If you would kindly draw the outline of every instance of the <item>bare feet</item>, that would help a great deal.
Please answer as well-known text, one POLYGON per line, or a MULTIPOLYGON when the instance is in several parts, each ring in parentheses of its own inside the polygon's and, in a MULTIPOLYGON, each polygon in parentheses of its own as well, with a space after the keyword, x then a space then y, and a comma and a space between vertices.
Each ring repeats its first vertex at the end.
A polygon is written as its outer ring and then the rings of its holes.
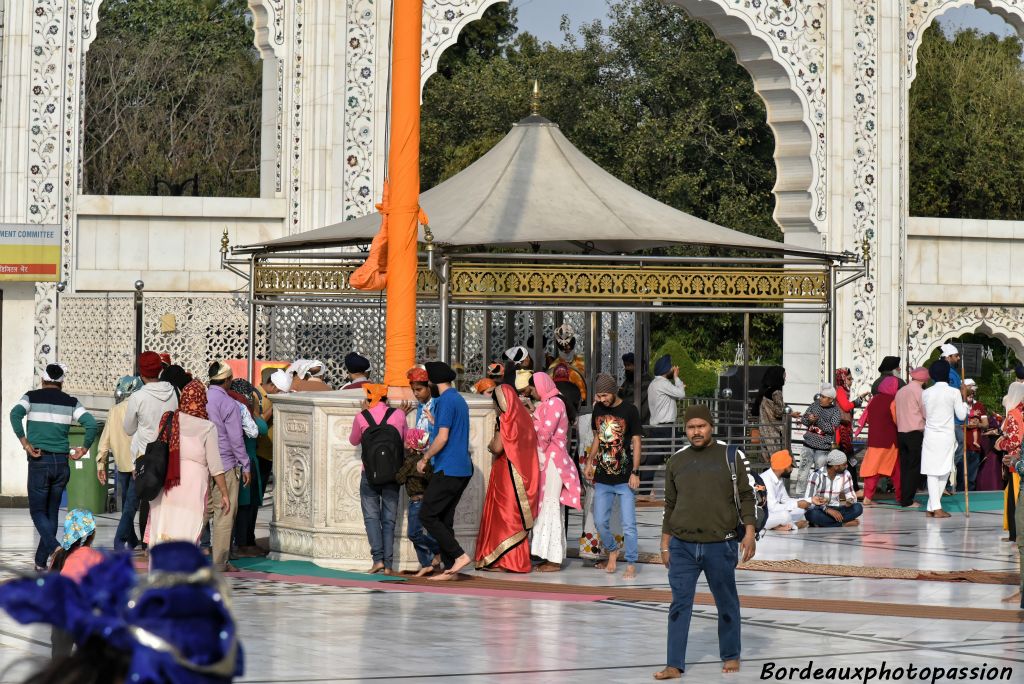
POLYGON ((610 574, 615 574, 617 567, 617 562, 618 550, 609 552, 609 556, 605 565, 605 571, 610 574))
POLYGON ((950 518, 951 514, 941 509, 937 509, 931 513, 931 517, 936 518, 950 518))
POLYGON ((1002 598, 1002 602, 1007 603, 1014 603, 1019 601, 1021 597, 1021 593, 1022 592, 1018 591, 1013 594, 1003 599, 1002 598))
MULTIPOLYGON (((727 673, 738 672, 740 669, 740 659, 734 659, 732 660, 727 660, 723 662, 722 671, 723 673, 727 673)), ((855 520, 850 522, 856 522, 855 520)))
POLYGON ((556 563, 546 561, 535 568, 540 572, 557 572, 561 570, 562 566, 556 563))
POLYGON ((451 568, 440 574, 427 578, 432 581, 447 581, 456 579, 459 572, 471 563, 470 557, 465 553, 455 560, 451 568))
POLYGON ((777 531, 791 531, 795 528, 790 524, 783 524, 770 529, 777 531))
MULTIPOLYGON (((846 527, 852 527, 859 526, 860 522, 859 519, 855 519, 846 522, 841 526, 846 527)), ((732 662, 730 661, 725 661, 728 662, 732 662)))
POLYGON ((372 567, 366 572, 369 574, 376 574, 381 573, 384 569, 383 563, 374 563, 372 567))
POLYGON ((667 666, 662 670, 654 673, 652 677, 656 680, 664 680, 681 678, 683 672, 677 668, 669 666, 667 666))
POLYGON ((637 574, 635 565, 630 563, 631 564, 627 564, 627 568, 622 578, 628 580, 635 579, 637 574))
POLYGON ((798 529, 802 529, 807 528, 809 524, 807 520, 801 520, 797 521, 796 525, 798 529))
POLYGON ((862 504, 865 506, 874 506, 875 502, 871 499, 865 497, 863 500, 862 504))
POLYGON ((418 578, 423 577, 430 575, 434 572, 434 566, 426 566, 421 568, 413 575, 418 578))
POLYGON ((914 501, 905 508, 915 509, 920 508, 921 508, 922 504, 918 501, 914 501))

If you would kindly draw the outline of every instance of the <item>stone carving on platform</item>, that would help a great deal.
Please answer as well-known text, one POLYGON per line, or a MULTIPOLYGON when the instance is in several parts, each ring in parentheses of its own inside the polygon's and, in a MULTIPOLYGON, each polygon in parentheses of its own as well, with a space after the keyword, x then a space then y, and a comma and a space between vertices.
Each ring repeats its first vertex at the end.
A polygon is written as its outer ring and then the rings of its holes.
MULTIPOLYGON (((362 475, 358 449, 348 443, 348 434, 354 417, 360 409, 361 396, 355 393, 303 393, 275 396, 275 420, 278 425, 294 420, 307 422, 314 438, 310 447, 295 445, 287 435, 274 443, 275 475, 282 484, 275 496, 275 515, 271 527, 271 552, 278 558, 305 557, 329 565, 362 569, 370 557, 360 505, 359 486, 362 475)), ((494 422, 494 403, 485 398, 467 395, 470 411, 470 446, 476 472, 456 512, 456 533, 467 552, 473 553, 491 459, 486 449, 494 422)), ((418 568, 415 552, 406 538, 407 499, 403 493, 396 525, 395 555, 396 569, 411 570, 418 568)))
POLYGON ((285 458, 285 472, 282 480, 285 505, 283 514, 287 518, 309 522, 312 516, 312 510, 310 484, 311 472, 309 448, 292 445, 285 445, 283 450, 285 458))

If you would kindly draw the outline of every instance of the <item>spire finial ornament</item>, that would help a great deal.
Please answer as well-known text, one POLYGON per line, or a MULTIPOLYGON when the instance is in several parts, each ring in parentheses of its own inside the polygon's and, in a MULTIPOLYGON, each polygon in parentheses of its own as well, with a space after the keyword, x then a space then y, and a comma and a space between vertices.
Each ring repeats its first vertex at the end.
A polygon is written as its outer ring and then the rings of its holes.
POLYGON ((540 107, 541 101, 540 94, 539 81, 535 79, 533 84, 533 88, 531 100, 531 116, 540 116, 540 107))
POLYGON ((225 225, 221 239, 220 244, 221 244, 220 251, 222 257, 226 257, 229 251, 229 238, 228 229, 225 225))

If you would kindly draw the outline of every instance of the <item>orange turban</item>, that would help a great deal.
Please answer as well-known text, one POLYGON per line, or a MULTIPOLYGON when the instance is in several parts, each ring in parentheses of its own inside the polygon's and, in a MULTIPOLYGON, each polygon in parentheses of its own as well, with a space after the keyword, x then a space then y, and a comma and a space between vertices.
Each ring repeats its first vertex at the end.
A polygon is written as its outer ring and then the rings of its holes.
POLYGON ((482 394, 496 387, 496 383, 491 378, 484 378, 479 380, 474 384, 473 388, 476 393, 482 394))
POLYGON ((388 390, 388 386, 381 384, 367 384, 363 386, 370 409, 378 404, 382 398, 386 397, 388 390))
POLYGON ((773 470, 784 470, 793 464, 792 456, 788 450, 780 450, 771 455, 770 461, 770 465, 773 470))

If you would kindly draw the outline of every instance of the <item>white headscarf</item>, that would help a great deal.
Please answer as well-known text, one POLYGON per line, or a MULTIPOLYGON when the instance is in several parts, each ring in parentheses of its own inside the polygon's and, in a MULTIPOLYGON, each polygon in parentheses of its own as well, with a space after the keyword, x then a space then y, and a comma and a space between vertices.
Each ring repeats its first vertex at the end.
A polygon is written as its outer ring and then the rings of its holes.
POLYGON ((284 393, 290 392, 292 383, 293 376, 285 370, 277 369, 270 377, 271 383, 280 391, 284 393))
POLYGON ((293 373, 299 378, 304 380, 307 376, 316 377, 321 377, 324 373, 324 364, 318 360, 296 359, 285 371, 290 375, 293 373), (315 372, 309 372, 316 368, 320 369, 315 372))
POLYGON ((1014 408, 1024 400, 1024 383, 1020 382, 1014 382, 1009 385, 1007 393, 1003 400, 1003 406, 1008 411, 1014 408))

